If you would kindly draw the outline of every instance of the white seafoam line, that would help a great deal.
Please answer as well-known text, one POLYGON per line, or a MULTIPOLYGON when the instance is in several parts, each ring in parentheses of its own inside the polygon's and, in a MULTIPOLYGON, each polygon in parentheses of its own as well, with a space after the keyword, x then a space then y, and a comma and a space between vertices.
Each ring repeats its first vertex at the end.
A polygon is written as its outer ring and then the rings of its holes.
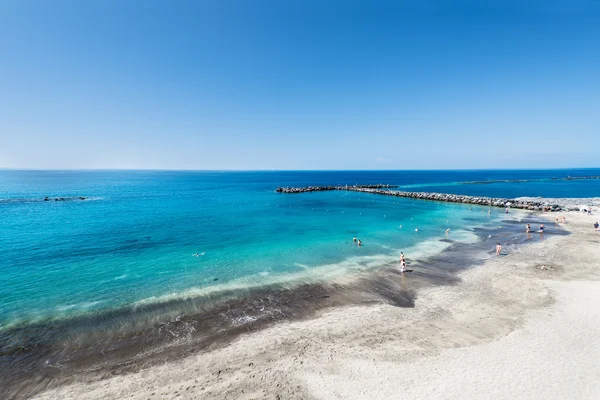
MULTIPOLYGON (((133 306, 141 306, 176 300, 184 300, 219 294, 220 293, 239 291, 246 291, 263 287, 277 286, 291 288, 303 284, 329 282, 333 282, 340 278, 348 277, 357 272, 363 272, 387 266, 398 261, 401 250, 412 261, 438 255, 453 244, 442 240, 445 236, 422 241, 403 249, 397 249, 393 255, 389 254, 350 257, 340 262, 311 267, 303 265, 297 265, 302 271, 282 273, 273 275, 262 272, 225 283, 213 285, 206 287, 194 287, 178 292, 173 292, 165 295, 149 297, 135 302, 133 306)), ((463 243, 474 243, 478 240, 478 236, 468 230, 457 230, 452 233, 452 241, 463 243)))

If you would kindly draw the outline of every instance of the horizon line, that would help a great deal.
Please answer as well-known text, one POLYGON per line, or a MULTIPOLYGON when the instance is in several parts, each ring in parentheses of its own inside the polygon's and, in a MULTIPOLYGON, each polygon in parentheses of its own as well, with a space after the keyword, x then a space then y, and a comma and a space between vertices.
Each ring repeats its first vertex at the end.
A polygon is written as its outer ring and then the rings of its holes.
POLYGON ((428 169, 199 169, 143 168, 75 168, 71 169, 65 168, 51 168, 47 169, 37 168, 22 168, 0 167, 0 171, 46 172, 99 172, 103 171, 142 172, 398 172, 445 171, 543 171, 589 170, 600 169, 600 166, 596 167, 567 167, 545 168, 465 168, 443 169, 436 168, 428 169))

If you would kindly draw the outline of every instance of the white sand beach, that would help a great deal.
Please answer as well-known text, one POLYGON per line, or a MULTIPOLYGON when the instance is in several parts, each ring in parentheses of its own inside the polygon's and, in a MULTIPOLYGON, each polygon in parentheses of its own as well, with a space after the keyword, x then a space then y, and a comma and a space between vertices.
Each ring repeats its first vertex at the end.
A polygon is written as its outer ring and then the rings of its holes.
MULTIPOLYGON (((493 259, 483 265, 461 273, 461 282, 457 285, 435 287, 418 292, 415 308, 401 308, 383 304, 330 309, 310 320, 280 323, 261 331, 242 336, 230 345, 127 375, 110 377, 96 382, 76 382, 39 394, 39 399, 351 399, 600 399, 600 240, 600 233, 595 233, 592 225, 598 217, 566 212, 567 222, 564 227, 573 233, 568 236, 553 236, 534 244, 520 247, 513 253, 493 259)), ((548 214, 549 221, 553 221, 555 214, 548 214)))

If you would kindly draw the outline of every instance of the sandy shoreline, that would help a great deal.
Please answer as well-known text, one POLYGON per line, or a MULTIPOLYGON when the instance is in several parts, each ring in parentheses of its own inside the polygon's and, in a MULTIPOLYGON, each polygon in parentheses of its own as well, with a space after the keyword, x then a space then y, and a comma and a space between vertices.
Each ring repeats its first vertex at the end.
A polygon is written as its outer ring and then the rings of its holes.
POLYGON ((125 398, 143 399, 186 398, 210 399, 295 398, 382 398, 590 398, 600 397, 600 342, 596 339, 600 331, 600 271, 600 233, 594 233, 592 217, 568 212, 566 228, 573 233, 569 236, 553 236, 541 242, 518 248, 514 253, 488 261, 482 266, 460 273, 461 281, 458 285, 428 288, 420 292, 414 308, 400 308, 385 304, 354 306, 329 309, 316 318, 304 321, 284 322, 258 332, 241 337, 228 346, 126 375, 116 376, 92 383, 77 382, 35 396, 41 399, 84 398, 88 399, 125 398), (541 264, 551 268, 547 271, 540 271, 541 264))

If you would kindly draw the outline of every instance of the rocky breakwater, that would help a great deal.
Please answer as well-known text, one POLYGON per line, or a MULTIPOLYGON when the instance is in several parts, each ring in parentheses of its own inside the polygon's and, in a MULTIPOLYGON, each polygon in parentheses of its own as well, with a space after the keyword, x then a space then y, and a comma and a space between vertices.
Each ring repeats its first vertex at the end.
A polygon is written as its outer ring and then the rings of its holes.
POLYGON ((498 207, 508 207, 512 208, 536 211, 547 211, 552 212, 569 211, 569 208, 559 204, 553 204, 540 200, 495 198, 441 193, 423 192, 413 192, 390 190, 393 186, 389 185, 355 185, 353 186, 312 186, 300 188, 278 188, 276 191, 280 193, 301 193, 318 191, 339 190, 344 190, 399 197, 436 201, 468 204, 498 207))
POLYGON ((372 185, 351 185, 339 186, 319 186, 297 187, 280 187, 276 189, 276 192, 283 193, 302 193, 318 191, 350 190, 356 191, 362 189, 382 189, 384 188, 389 189, 398 187, 394 185, 380 184, 374 184, 372 185))

